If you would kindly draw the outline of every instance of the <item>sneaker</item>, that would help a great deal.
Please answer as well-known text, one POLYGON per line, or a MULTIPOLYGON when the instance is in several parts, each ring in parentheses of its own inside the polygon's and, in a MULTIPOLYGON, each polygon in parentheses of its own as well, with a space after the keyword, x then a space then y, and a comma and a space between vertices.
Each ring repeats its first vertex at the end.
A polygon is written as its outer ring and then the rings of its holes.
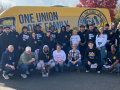
POLYGON ((119 75, 119 72, 116 72, 117 75, 119 75))
POLYGON ((11 73, 9 73, 8 76, 13 76, 13 74, 11 73))
POLYGON ((6 77, 3 73, 2 77, 3 75, 4 79, 7 79, 5 80, 9 79, 9 77, 7 74, 6 77))
POLYGON ((33 71, 33 69, 29 70, 32 71, 33 71))
POLYGON ((97 71, 98 75, 100 72, 101 71, 97 71))
POLYGON ((26 74, 22 74, 20 75, 24 78, 27 78, 27 75, 26 74))
POLYGON ((88 71, 90 70, 86 70, 86 73, 90 72, 88 71))
POLYGON ((116 70, 114 69, 113 69, 108 72, 111 73, 112 73, 116 70))
POLYGON ((46 77, 49 77, 49 73, 46 73, 46 77))
POLYGON ((28 71, 26 71, 26 74, 30 74, 30 72, 28 71))
POLYGON ((42 73, 42 77, 46 77, 46 74, 42 73))
POLYGON ((80 70, 78 68, 77 72, 80 73, 80 70))

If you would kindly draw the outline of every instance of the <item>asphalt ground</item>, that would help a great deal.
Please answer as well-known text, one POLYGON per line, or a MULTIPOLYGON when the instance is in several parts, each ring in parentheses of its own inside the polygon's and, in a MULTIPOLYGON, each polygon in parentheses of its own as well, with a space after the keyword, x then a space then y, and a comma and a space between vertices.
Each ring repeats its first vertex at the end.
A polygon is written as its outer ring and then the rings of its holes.
POLYGON ((51 70, 50 75, 48 78, 43 78, 41 75, 40 71, 36 70, 34 70, 29 76, 28 74, 28 78, 24 79, 20 76, 20 71, 14 72, 14 76, 9 79, 10 80, 5 80, 2 76, 2 72, 0 72, 0 90, 120 90, 120 75, 116 75, 115 73, 110 74, 108 69, 102 69, 101 73, 99 74, 96 73, 95 69, 91 69, 89 73, 86 73, 85 70, 84 66, 82 66, 81 71, 81 73, 77 73, 77 69, 75 67, 72 72, 68 69, 70 68, 64 67, 64 72, 62 73, 58 73, 54 71, 54 69, 51 70))

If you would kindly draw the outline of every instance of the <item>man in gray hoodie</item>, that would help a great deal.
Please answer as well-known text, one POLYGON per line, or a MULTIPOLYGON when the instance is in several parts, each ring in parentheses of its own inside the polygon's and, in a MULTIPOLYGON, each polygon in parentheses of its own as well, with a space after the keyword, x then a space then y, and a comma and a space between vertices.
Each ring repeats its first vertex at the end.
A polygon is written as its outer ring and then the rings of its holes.
POLYGON ((29 70, 37 68, 36 67, 35 59, 35 55, 32 51, 31 53, 31 47, 28 46, 28 48, 27 46, 25 50, 20 57, 20 59, 18 63, 18 67, 21 71, 22 70, 21 76, 24 78, 27 78, 27 75, 25 74, 31 74, 27 71, 29 70))

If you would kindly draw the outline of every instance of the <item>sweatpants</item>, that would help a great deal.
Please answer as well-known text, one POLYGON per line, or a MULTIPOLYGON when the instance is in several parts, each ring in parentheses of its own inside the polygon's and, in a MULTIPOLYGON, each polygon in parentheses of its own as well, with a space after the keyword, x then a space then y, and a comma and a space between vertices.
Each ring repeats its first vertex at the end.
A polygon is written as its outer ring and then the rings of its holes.
POLYGON ((42 64, 43 63, 42 65, 41 62, 39 62, 38 62, 37 66, 38 70, 41 70, 42 73, 45 68, 48 73, 49 73, 49 70, 55 66, 55 63, 52 58, 49 62, 44 62, 43 60, 42 64), (45 64, 49 64, 48 65, 46 68, 45 65, 45 64))
MULTIPOLYGON (((103 63, 101 62, 99 62, 97 67, 96 70, 96 71, 100 71, 102 69, 103 65, 103 63)), ((88 65, 88 61, 86 61, 85 60, 84 65, 86 69, 86 70, 90 70, 91 65, 88 65)), ((93 63, 92 62, 92 64, 93 64, 93 63)))

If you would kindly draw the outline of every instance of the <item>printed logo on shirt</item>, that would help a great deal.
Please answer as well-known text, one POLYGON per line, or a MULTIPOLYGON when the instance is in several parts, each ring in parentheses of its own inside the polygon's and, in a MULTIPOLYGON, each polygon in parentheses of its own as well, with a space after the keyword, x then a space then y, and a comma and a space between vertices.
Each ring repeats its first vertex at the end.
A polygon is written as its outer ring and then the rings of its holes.
POLYGON ((40 34, 36 34, 38 40, 39 39, 43 36, 40 34))
POLYGON ((56 35, 53 34, 51 35, 53 39, 56 38, 56 35))
POLYGON ((112 32, 109 34, 112 35, 114 33, 112 32))
POLYGON ((18 35, 15 36, 18 37, 18 35))
POLYGON ((89 39, 91 39, 95 36, 93 34, 89 34, 89 39))
POLYGON ((24 35, 23 33, 23 41, 27 41, 25 40, 29 38, 29 35, 24 35))
POLYGON ((72 35, 70 34, 69 34, 70 36, 72 35))
POLYGON ((37 41, 34 41, 34 44, 37 44, 37 41))
POLYGON ((91 52, 89 52, 89 55, 88 55, 90 59, 94 59, 95 55, 95 53, 91 52))
POLYGON ((49 56, 47 56, 47 59, 49 59, 49 56))
POLYGON ((85 34, 82 35, 85 36, 85 34))
POLYGON ((116 56, 114 56, 113 59, 116 59, 116 56))
POLYGON ((67 35, 65 35, 65 38, 67 38, 67 35))

